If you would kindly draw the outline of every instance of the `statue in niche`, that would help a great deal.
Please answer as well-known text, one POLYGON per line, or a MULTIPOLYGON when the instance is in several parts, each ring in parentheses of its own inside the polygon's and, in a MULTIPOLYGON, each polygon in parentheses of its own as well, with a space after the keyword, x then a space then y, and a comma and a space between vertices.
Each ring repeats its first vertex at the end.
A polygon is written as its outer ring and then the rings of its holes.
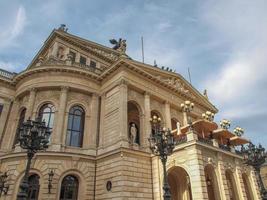
POLYGON ((176 125, 177 131, 177 135, 180 135, 181 133, 181 127, 180 122, 177 122, 176 125))
POLYGON ((139 134, 137 126, 135 123, 130 123, 129 137, 131 144, 138 144, 138 138, 139 134))

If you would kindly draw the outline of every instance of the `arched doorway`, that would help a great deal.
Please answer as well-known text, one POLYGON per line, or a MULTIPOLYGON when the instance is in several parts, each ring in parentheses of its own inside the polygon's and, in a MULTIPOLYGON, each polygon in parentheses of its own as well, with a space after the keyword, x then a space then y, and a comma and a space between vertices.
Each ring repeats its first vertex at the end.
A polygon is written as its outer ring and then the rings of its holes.
POLYGON ((130 101, 129 103, 128 101, 127 111, 128 109, 128 127, 129 133, 128 133, 131 143, 140 145, 141 140, 140 133, 140 113, 137 105, 136 104, 136 103, 130 101))
POLYGON ((232 171, 230 170, 226 170, 225 174, 228 188, 229 192, 230 200, 239 200, 238 195, 237 188, 234 176, 232 171))
POLYGON ((187 173, 183 168, 179 167, 172 167, 168 172, 168 182, 170 186, 171 196, 172 194, 172 200, 192 200, 191 187, 189 175, 187 173))
POLYGON ((245 189, 246 195, 248 200, 253 200, 253 194, 250 182, 247 174, 243 173, 242 176, 243 181, 245 189))
POLYGON ((212 165, 208 164, 209 165, 206 165, 204 170, 205 172, 205 177, 207 188, 208 196, 209 200, 220 200, 219 190, 218 186, 217 177, 214 169, 212 165))

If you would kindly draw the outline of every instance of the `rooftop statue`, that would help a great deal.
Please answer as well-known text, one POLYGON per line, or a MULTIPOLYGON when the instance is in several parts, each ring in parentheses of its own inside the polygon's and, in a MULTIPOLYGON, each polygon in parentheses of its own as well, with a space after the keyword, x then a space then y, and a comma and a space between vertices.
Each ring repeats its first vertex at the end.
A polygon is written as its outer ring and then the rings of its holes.
POLYGON ((120 40, 112 39, 108 40, 111 41, 109 42, 115 46, 111 47, 115 50, 122 51, 120 52, 125 53, 126 51, 127 43, 126 45, 126 40, 121 38, 118 39, 120 40))

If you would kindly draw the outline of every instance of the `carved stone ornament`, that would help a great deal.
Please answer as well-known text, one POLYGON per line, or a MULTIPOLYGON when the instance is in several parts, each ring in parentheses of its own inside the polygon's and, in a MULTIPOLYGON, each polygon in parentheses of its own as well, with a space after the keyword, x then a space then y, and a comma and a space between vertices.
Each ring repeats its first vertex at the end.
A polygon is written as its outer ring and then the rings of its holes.
POLYGON ((175 77, 166 78, 160 77, 162 76, 157 76, 158 79, 166 83, 182 93, 183 93, 193 98, 195 98, 195 96, 188 90, 183 82, 179 79, 175 77))

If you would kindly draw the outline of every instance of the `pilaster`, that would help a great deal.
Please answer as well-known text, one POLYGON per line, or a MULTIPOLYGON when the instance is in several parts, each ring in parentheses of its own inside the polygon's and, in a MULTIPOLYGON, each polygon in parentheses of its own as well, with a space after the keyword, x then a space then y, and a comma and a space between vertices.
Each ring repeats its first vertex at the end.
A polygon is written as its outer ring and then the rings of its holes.
POLYGON ((18 119, 19 113, 18 115, 19 110, 19 106, 20 106, 19 102, 16 100, 14 100, 12 106, 10 114, 9 119, 7 122, 6 130, 4 130, 2 143, 1 145, 1 149, 5 151, 10 150, 13 146, 13 144, 15 136, 18 123, 18 119))
POLYGON ((128 91, 127 80, 126 82, 123 78, 120 82, 119 89, 119 126, 119 137, 121 142, 127 142, 128 144, 128 125, 127 120, 128 116, 127 111, 127 103, 128 97, 127 93, 128 91))
POLYGON ((58 110, 57 117, 55 132, 52 133, 52 143, 54 151, 55 149, 59 150, 60 146, 65 142, 63 140, 62 142, 63 134, 65 134, 64 125, 66 111, 67 97, 68 92, 69 88, 65 86, 62 86, 61 89, 60 99, 59 106, 58 110))
POLYGON ((236 167, 235 174, 237 178, 236 182, 238 193, 239 199, 242 200, 246 200, 247 198, 244 184, 242 176, 241 168, 237 165, 239 164, 236 160, 236 167))
POLYGON ((170 108, 170 104, 167 100, 164 105, 165 110, 164 108, 165 113, 166 125, 165 123, 166 128, 172 129, 171 128, 171 117, 170 108))
POLYGON ((11 104, 11 100, 4 100, 2 114, 1 112, 0 121, 0 138, 4 137, 3 136, 4 129, 8 119, 6 118, 8 118, 8 114, 10 109, 11 104))
POLYGON ((151 125, 150 120, 151 116, 150 99, 150 94, 147 92, 145 92, 144 97, 144 119, 145 117, 144 122, 144 131, 143 136, 144 146, 146 149, 149 145, 148 144, 148 139, 150 135, 151 131, 151 125))
POLYGON ((188 148, 187 153, 188 158, 187 163, 190 163, 189 167, 190 179, 192 194, 194 200, 208 200, 208 196, 206 182, 205 174, 204 169, 203 159, 202 155, 201 150, 196 147, 198 146, 193 146, 190 148, 188 148))
POLYGON ((85 133, 83 143, 83 148, 85 148, 87 149, 91 147, 95 148, 96 146, 97 131, 98 121, 98 115, 99 109, 98 111, 99 105, 99 99, 98 95, 94 93, 92 96, 90 104, 90 115, 88 116, 86 116, 85 129, 84 127, 85 133), (87 128, 86 124, 90 125, 87 128))
POLYGON ((104 92, 101 96, 101 101, 100 106, 101 104, 100 117, 100 124, 99 139, 99 145, 102 149, 104 145, 104 125, 105 111, 105 107, 106 95, 104 92))
POLYGON ((32 119, 33 115, 33 110, 35 103, 37 89, 35 88, 30 88, 29 92, 30 91, 29 99, 27 107, 25 116, 25 120, 30 119, 32 119))
POLYGON ((222 200, 226 200, 230 199, 228 186, 227 183, 225 172, 226 169, 225 169, 222 156, 221 154, 218 154, 218 183, 220 187, 220 191, 222 200))

